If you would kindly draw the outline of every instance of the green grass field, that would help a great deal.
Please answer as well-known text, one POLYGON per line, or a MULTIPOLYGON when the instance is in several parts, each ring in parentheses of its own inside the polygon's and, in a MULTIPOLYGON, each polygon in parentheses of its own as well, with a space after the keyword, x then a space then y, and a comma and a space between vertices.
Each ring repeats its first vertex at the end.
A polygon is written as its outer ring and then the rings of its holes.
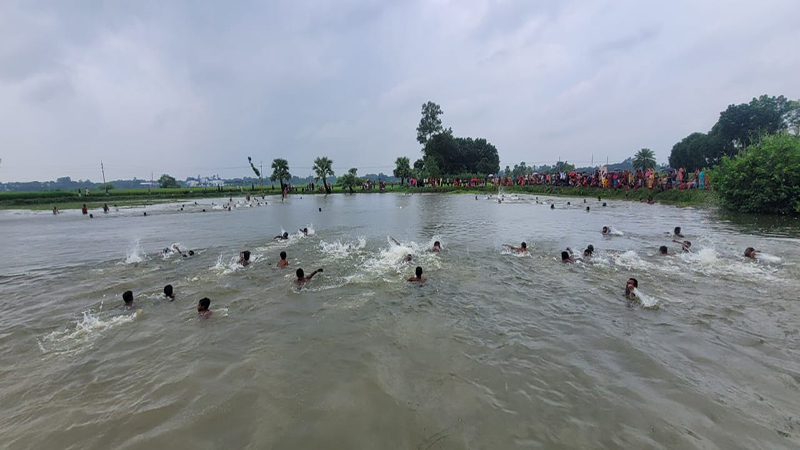
MULTIPOLYGON (((4 192, 0 194, 0 209, 19 209, 48 210, 55 206, 61 209, 80 209, 84 203, 91 209, 101 208, 103 204, 123 206, 132 206, 171 202, 176 202, 216 197, 241 197, 248 194, 256 196, 267 195, 280 195, 280 188, 258 187, 253 190, 227 187, 221 192, 208 188, 155 188, 148 193, 148 189, 112 189, 106 197, 103 192, 90 192, 89 196, 78 197, 77 191, 4 192)), ((658 202, 681 205, 709 205, 717 203, 717 197, 712 191, 672 190, 661 192, 654 190, 642 189, 629 191, 593 188, 582 188, 543 186, 511 186, 502 188, 504 193, 517 193, 575 197, 621 199, 636 201, 646 200, 649 194, 658 202)), ((472 188, 447 186, 418 188, 396 185, 388 185, 385 192, 426 193, 498 194, 498 187, 472 188)), ((333 192, 338 194, 350 192, 334 185, 333 192)), ((364 191, 355 188, 354 193, 378 193, 380 190, 364 191)), ((292 195, 301 194, 306 195, 319 193, 303 192, 299 190, 292 195)))

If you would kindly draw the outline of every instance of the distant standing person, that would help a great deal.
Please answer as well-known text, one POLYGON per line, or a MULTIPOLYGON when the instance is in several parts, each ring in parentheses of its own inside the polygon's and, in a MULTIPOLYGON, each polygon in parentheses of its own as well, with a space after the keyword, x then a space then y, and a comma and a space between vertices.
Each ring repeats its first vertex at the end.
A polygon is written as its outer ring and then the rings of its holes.
POLYGON ((59 210, 58 210, 57 206, 53 206, 53 215, 57 215, 59 214, 59 210))
POLYGON ((87 215, 88 213, 88 209, 86 204, 83 204, 82 209, 82 213, 83 215, 87 215))
POLYGON ((280 258, 281 258, 277 264, 278 269, 279 268, 283 268, 289 265, 289 263, 287 259, 287 255, 285 251, 281 251, 280 254, 280 258))

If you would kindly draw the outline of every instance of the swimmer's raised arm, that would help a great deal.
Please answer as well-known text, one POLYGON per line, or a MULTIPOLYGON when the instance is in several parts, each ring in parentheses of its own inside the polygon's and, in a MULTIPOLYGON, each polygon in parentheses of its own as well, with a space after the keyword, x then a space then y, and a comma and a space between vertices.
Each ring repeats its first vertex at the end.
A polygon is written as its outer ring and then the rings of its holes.
POLYGON ((396 239, 391 236, 389 236, 389 238, 394 244, 399 246, 401 245, 396 239))
POLYGON ((321 273, 323 272, 323 268, 320 268, 314 271, 306 277, 306 280, 311 280, 317 273, 321 273))

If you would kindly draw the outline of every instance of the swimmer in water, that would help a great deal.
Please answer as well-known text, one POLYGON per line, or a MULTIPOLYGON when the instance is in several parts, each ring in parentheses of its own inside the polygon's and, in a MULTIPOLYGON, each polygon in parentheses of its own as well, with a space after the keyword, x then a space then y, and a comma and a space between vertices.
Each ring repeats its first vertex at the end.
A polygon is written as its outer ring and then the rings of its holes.
POLYGON ((682 241, 676 240, 678 239, 673 239, 673 242, 676 243, 681 244, 683 252, 691 252, 691 242, 687 240, 682 241))
POLYGON ((611 227, 605 226, 604 226, 602 230, 603 235, 611 235, 611 227))
POLYGON ((422 276, 423 272, 423 270, 421 267, 417 266, 415 270, 415 276, 408 279, 407 281, 410 282, 425 282, 426 280, 427 279, 422 276))
POLYGON ((317 273, 323 273, 323 268, 318 269, 313 272, 309 275, 305 276, 302 268, 298 268, 296 272, 296 276, 297 278, 294 282, 296 285, 301 286, 311 280, 317 273))
POLYGON ((281 235, 276 236, 272 239, 275 240, 287 240, 289 239, 289 235, 288 232, 285 232, 281 235))
POLYGON ((308 234, 308 228, 306 227, 299 230, 299 231, 303 233, 306 237, 308 234))
POLYGON ((684 236, 685 235, 681 234, 681 227, 675 227, 674 230, 674 237, 678 237, 683 238, 684 236))
POLYGON ((662 245, 661 247, 660 245, 659 251, 660 255, 668 255, 668 247, 664 245, 662 245))
POLYGON ((564 263, 574 263, 575 261, 570 248, 567 248, 566 251, 562 251, 561 254, 561 262, 564 263))
POLYGON ((583 256, 586 258, 588 258, 592 256, 594 249, 593 245, 589 244, 585 250, 584 249, 583 256))
POLYGON ((757 257, 757 253, 760 253, 760 251, 753 248, 753 247, 749 247, 745 249, 744 254, 745 257, 755 260, 757 257))
POLYGON ((412 262, 413 259, 413 255, 409 253, 409 254, 406 255, 403 260, 405 262, 412 262))
POLYGON ((431 250, 432 253, 437 253, 441 252, 441 246, 439 241, 435 241, 431 250))
POLYGON ((186 253, 181 253, 182 257, 186 258, 195 254, 192 250, 190 250, 186 253))
POLYGON ((625 293, 625 297, 631 300, 636 299, 635 289, 638 288, 638 280, 634 278, 629 278, 626 283, 625 293))
POLYGON ((511 250, 519 253, 523 253, 528 251, 526 242, 522 242, 519 248, 508 244, 504 244, 503 246, 510 249, 511 250))
POLYGON ((590 208, 588 205, 586 208, 586 212, 590 212, 590 208))
POLYGON ((88 213, 88 209, 86 204, 83 204, 82 209, 82 213, 83 215, 87 215, 88 213))
POLYGON ((287 255, 285 251, 281 251, 280 254, 280 260, 277 264, 277 268, 283 268, 290 264, 289 263, 287 259, 287 255))
POLYGON ((124 304, 122 308, 125 310, 130 310, 134 308, 135 308, 134 300, 132 291, 129 290, 124 292, 122 296, 123 298, 124 304))
POLYGON ((53 215, 58 215, 59 213, 59 211, 56 205, 55 207, 54 205, 53 210, 53 215))
POLYGON ((173 291, 173 287, 170 283, 164 287, 163 293, 164 292, 165 297, 169 299, 169 301, 173 301, 175 300, 175 296, 173 291))
POLYGON ((211 317, 212 313, 210 309, 210 299, 206 297, 201 299, 198 303, 197 307, 198 315, 203 318, 207 318, 211 317))
POLYGON ((554 203, 553 205, 551 202, 550 209, 555 209, 554 203))
POLYGON ((250 255, 251 255, 250 251, 244 251, 240 252, 240 258, 238 262, 238 264, 242 265, 244 267, 248 266, 250 263, 250 255))

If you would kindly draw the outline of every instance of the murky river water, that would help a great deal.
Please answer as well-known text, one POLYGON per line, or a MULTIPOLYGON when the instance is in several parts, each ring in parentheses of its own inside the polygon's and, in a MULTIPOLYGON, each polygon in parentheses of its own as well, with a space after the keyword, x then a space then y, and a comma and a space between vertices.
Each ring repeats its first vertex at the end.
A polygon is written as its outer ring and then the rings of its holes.
POLYGON ((555 199, 555 211, 527 196, 500 204, 481 195, 366 195, 293 198, 264 206, 221 211, 208 200, 194 205, 139 208, 85 218, 73 210, 56 217, 48 213, 0 211, 0 447, 18 449, 262 449, 397 449, 612 448, 715 449, 800 448, 800 354, 798 350, 800 226, 793 222, 730 220, 713 211, 616 201, 603 208, 595 197, 587 214, 583 199, 555 199), (592 259, 562 265, 559 254, 567 246, 580 251, 591 243, 596 250, 592 259), (630 305, 623 297, 625 280, 636 276, 645 304, 630 305), (301 290, 293 288, 294 269, 326 269, 301 290), (695 252, 681 255, 667 232, 680 225, 695 252), (162 257, 160 251, 174 243, 197 252, 192 258, 162 257), (139 314, 120 311, 122 291, 133 290, 139 314), (525 241, 532 250, 528 256, 512 255, 501 246, 525 241), (198 319, 197 300, 209 296, 213 317, 198 319), (244 269, 233 264, 241 249, 252 251, 254 262, 244 269), (429 281, 421 286, 405 282, 419 264, 429 281), (762 261, 747 261, 741 253, 749 245, 765 252, 762 261), (168 303, 160 293, 167 282, 174 285, 177 299, 168 303), (290 269, 274 268, 281 250, 289 253, 290 269), (445 249, 437 256, 426 251, 438 239, 445 249), (283 227, 292 234, 288 241, 272 241, 283 227), (604 225, 613 226, 622 235, 601 236, 604 225), (659 245, 670 245, 671 256, 658 256, 659 245), (305 225, 313 229, 307 237, 296 232, 305 225), (390 234, 403 245, 391 245, 390 234))

